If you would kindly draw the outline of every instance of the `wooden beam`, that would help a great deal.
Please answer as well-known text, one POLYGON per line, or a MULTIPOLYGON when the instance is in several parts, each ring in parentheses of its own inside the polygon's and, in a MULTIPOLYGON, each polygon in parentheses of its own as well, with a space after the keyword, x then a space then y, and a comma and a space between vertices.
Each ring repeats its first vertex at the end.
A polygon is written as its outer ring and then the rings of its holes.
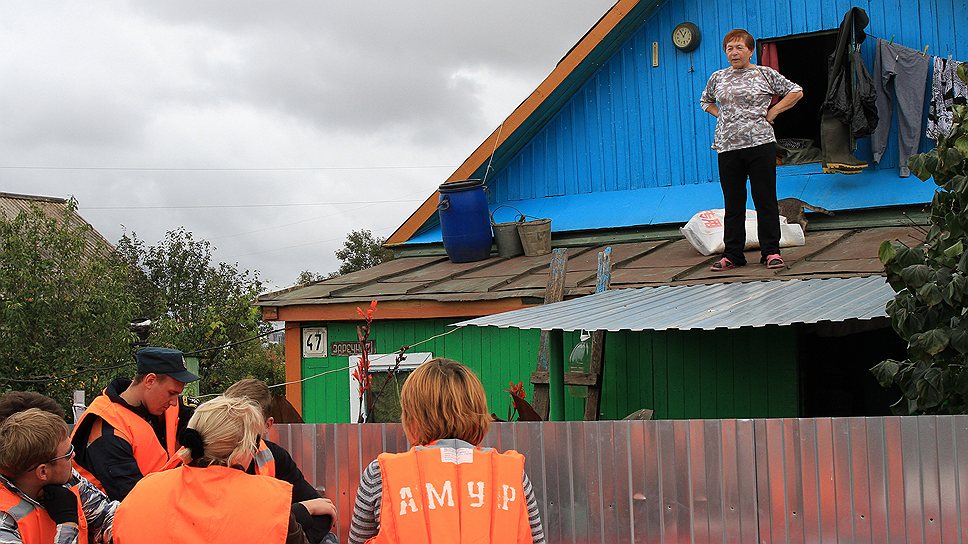
MULTIPOLYGON (((594 384, 589 386, 585 404, 584 421, 598 421, 601 398, 602 376, 604 368, 605 331, 595 331, 592 335, 592 342, 589 366, 589 372, 600 378, 594 384)), ((612 249, 609 245, 598 256, 598 274, 596 286, 596 293, 607 291, 610 285, 611 271, 611 255, 612 249)))
POLYGON ((305 412, 302 403, 302 383, 297 380, 302 380, 301 363, 301 346, 302 342, 301 323, 297 322, 290 322, 286 324, 285 345, 285 358, 286 382, 297 382, 286 384, 286 398, 293 407, 298 411, 301 417, 305 412))
MULTIPOLYGON (((380 301, 374 318, 379 320, 388 319, 417 319, 474 317, 488 315, 533 306, 523 302, 521 298, 507 298, 507 299, 447 302, 427 300, 408 300, 380 301)), ((368 306, 368 302, 348 302, 331 304, 310 304, 278 307, 278 320, 307 322, 312 321, 356 321, 360 319, 355 308, 368 306)))
MULTIPOLYGON (((595 385, 598 380, 598 376, 589 372, 573 372, 569 371, 564 373, 564 385, 586 386, 595 385)), ((550 379, 548 371, 535 371, 531 376, 531 384, 548 384, 550 379)))
MULTIPOLYGON (((566 278, 567 250, 562 248, 554 249, 550 267, 550 273, 546 288, 544 304, 563 301, 565 278, 566 278)), ((549 416, 549 385, 541 384, 534 384, 533 406, 542 419, 547 421, 549 416)), ((539 350, 536 365, 536 371, 548 371, 550 358, 549 349, 549 331, 542 331, 540 335, 539 350)))
POLYGON ((563 330, 551 330, 548 335, 549 377, 549 421, 565 421, 564 398, 564 375, 565 359, 563 345, 563 330))

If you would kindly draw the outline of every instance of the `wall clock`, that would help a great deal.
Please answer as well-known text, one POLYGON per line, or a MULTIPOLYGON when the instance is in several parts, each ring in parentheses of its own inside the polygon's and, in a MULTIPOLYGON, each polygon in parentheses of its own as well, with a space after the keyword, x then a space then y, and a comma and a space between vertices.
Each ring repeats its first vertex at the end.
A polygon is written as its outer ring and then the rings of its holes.
POLYGON ((681 51, 685 52, 689 52, 697 48, 700 42, 700 32, 698 26, 690 22, 683 22, 676 26, 672 33, 672 40, 675 47, 681 51))

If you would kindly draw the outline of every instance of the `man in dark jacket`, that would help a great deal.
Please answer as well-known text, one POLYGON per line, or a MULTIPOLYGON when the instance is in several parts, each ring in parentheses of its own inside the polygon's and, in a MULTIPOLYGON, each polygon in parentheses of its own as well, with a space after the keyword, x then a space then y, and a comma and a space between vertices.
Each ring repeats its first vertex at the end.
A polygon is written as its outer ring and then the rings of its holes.
POLYGON ((182 352, 169 348, 147 347, 136 352, 137 373, 133 379, 116 379, 91 404, 78 420, 71 439, 76 451, 75 468, 85 477, 101 489, 113 500, 122 500, 144 475, 161 469, 178 449, 176 434, 187 424, 192 412, 181 400, 180 396, 186 383, 196 381, 198 377, 186 369, 182 352))

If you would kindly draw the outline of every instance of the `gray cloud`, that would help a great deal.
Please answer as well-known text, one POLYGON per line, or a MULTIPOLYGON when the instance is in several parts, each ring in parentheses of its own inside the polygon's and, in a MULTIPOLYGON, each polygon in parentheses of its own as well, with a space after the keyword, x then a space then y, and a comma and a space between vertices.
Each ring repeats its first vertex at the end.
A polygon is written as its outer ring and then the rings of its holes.
POLYGON ((78 197, 82 214, 111 241, 119 239, 123 226, 151 243, 180 225, 218 246, 217 258, 259 271, 274 286, 288 285, 303 268, 325 273, 339 266, 333 254, 351 229, 367 228, 384 237, 392 232, 435 187, 517 106, 610 6, 612 0, 530 0, 383 2, 127 1, 69 3, 40 0, 0 4, 0 166, 131 167, 137 170, 45 170, 0 168, 0 191, 78 197), (369 200, 369 204, 237 208, 231 205, 332 203, 369 200), (350 166, 345 170, 245 170, 258 167, 350 166), (417 169, 358 169, 377 166, 422 166, 417 169), (229 168, 237 170, 195 171, 184 168, 229 168), (224 206, 200 209, 176 208, 189 205, 224 206))

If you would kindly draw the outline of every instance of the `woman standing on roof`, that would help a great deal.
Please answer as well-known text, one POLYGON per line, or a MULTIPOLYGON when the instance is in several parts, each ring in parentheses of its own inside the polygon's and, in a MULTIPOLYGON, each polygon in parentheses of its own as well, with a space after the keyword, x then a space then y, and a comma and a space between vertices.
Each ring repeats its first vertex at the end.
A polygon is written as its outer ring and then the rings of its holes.
POLYGON ((724 255, 710 267, 712 271, 724 271, 747 264, 743 251, 745 244, 746 181, 749 177, 752 196, 757 215, 757 229, 761 253, 760 262, 772 269, 785 267, 779 248, 780 234, 776 192, 775 136, 772 125, 778 114, 791 108, 804 95, 801 87, 787 79, 771 68, 751 64, 755 43, 753 36, 744 29, 734 29, 724 36, 723 47, 730 67, 716 71, 710 77, 700 100, 701 108, 717 118, 712 148, 717 151, 720 180, 724 198, 724 255), (778 94, 783 98, 771 107, 771 98, 778 94))

